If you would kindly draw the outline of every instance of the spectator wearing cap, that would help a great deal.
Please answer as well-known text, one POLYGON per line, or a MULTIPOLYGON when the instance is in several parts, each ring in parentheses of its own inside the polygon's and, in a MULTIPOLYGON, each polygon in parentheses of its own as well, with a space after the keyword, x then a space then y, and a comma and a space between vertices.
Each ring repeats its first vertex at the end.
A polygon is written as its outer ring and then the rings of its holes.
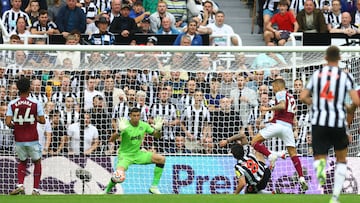
POLYGON ((141 1, 136 1, 133 5, 133 6, 130 12, 129 17, 134 19, 136 23, 140 26, 139 24, 141 23, 143 19, 148 18, 150 16, 150 12, 146 11, 144 11, 144 8, 141 1))
POLYGON ((146 34, 153 34, 152 30, 150 28, 150 19, 148 18, 144 18, 141 22, 139 27, 138 28, 137 33, 146 34))
POLYGON ((117 17, 115 17, 110 26, 109 31, 113 33, 118 33, 120 38, 121 44, 124 44, 129 45, 132 40, 134 36, 134 34, 137 30, 137 26, 134 19, 133 19, 129 17, 130 9, 131 9, 129 5, 125 4, 123 4, 121 8, 121 16, 117 17))
POLYGON ((64 37, 67 37, 71 31, 76 29, 80 31, 82 33, 84 33, 86 29, 86 16, 82 10, 82 9, 76 6, 77 1, 75 0, 67 0, 66 3, 67 5, 61 8, 56 19, 56 23, 58 26, 58 28, 61 33, 64 37))
POLYGON ((171 21, 169 17, 165 17, 163 18, 162 18, 160 30, 159 28, 157 32, 155 33, 158 34, 178 34, 180 33, 177 29, 172 26, 171 25, 171 21))
POLYGON ((191 45, 194 46, 199 46, 203 45, 202 38, 199 34, 196 33, 198 26, 198 25, 197 21, 193 20, 190 20, 187 26, 187 28, 186 32, 183 32, 178 35, 173 45, 180 45, 181 43, 182 36, 186 35, 190 36, 191 40, 191 45))
POLYGON ((152 46, 157 45, 158 41, 158 40, 155 36, 151 36, 147 38, 147 42, 146 45, 148 46, 152 46))
POLYGON ((114 35, 110 32, 107 31, 109 25, 109 21, 105 16, 101 16, 98 20, 95 21, 96 26, 98 27, 98 31, 91 35, 90 40, 91 44, 94 45, 113 45, 115 40, 115 39, 114 35))

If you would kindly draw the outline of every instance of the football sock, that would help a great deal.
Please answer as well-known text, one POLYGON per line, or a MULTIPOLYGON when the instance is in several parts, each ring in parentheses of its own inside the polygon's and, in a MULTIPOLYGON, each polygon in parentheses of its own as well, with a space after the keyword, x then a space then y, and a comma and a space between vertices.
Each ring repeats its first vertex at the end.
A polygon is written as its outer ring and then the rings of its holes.
POLYGON ((338 199, 339 196, 343 186, 343 184, 345 180, 346 172, 347 168, 346 163, 341 163, 337 162, 336 164, 334 176, 334 181, 333 194, 333 198, 338 199))
POLYGON ((322 159, 315 160, 313 164, 313 166, 316 172, 316 176, 318 180, 320 185, 321 185, 325 184, 326 172, 325 174, 326 161, 323 157, 322 159))
POLYGON ((18 168, 17 172, 18 176, 18 182, 19 184, 23 184, 24 183, 24 179, 26 175, 26 169, 27 163, 25 162, 19 162, 18 164, 18 168))
POLYGON ((42 168, 41 167, 41 162, 39 161, 35 163, 34 166, 34 175, 33 173, 34 179, 34 185, 33 187, 37 189, 39 188, 40 181, 41 177, 42 168))
POLYGON ((113 182, 110 178, 110 181, 105 189, 106 194, 107 193, 110 193, 112 189, 116 184, 117 183, 113 182))
POLYGON ((297 172, 299 177, 303 177, 303 173, 301 163, 299 158, 297 157, 299 156, 295 156, 291 157, 291 159, 295 168, 297 172))
POLYGON ((161 177, 163 172, 164 164, 156 164, 154 171, 154 176, 152 184, 152 186, 158 186, 161 177))
POLYGON ((271 154, 270 152, 263 143, 259 142, 256 142, 253 147, 254 147, 255 150, 261 153, 267 157, 271 154))

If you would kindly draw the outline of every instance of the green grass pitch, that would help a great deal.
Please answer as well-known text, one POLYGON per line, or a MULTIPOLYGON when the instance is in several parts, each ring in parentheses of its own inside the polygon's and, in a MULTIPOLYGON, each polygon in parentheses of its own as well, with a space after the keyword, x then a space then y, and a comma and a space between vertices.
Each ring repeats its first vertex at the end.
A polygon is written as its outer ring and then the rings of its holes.
MULTIPOLYGON (((267 195, 253 194, 255 195, 234 195, 229 194, 225 195, 50 195, 32 196, 28 195, 18 196, 0 195, 0 202, 3 203, 152 203, 150 202, 159 203, 242 203, 314 203, 328 203, 331 196, 329 195, 301 195, 289 194, 267 195)), ((341 195, 339 200, 343 203, 360 203, 360 195, 341 195)))

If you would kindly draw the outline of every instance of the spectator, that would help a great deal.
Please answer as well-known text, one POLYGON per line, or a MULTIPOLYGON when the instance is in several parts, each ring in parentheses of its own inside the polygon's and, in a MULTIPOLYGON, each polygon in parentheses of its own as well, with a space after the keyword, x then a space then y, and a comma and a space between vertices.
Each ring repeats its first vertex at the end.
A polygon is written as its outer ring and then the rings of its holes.
POLYGON ((84 107, 85 111, 89 110, 89 109, 93 108, 93 97, 97 96, 95 95, 100 95, 103 99, 104 97, 104 95, 100 92, 96 90, 95 89, 96 84, 96 80, 94 76, 89 76, 87 80, 87 86, 84 93, 84 107))
POLYGON ((204 95, 206 100, 207 106, 210 112, 216 111, 220 109, 220 100, 226 96, 220 94, 219 91, 219 82, 216 78, 212 78, 210 82, 210 92, 204 95))
MULTIPOLYGON (((30 6, 31 0, 22 0, 21 8, 20 8, 21 10, 26 12, 29 13, 31 8, 30 6)), ((40 10, 42 9, 47 10, 48 8, 47 1, 45 0, 38 0, 39 4, 40 10)))
POLYGON ((351 13, 356 11, 357 9, 357 2, 359 1, 355 0, 341 0, 341 11, 343 12, 347 12, 351 13))
POLYGON ((278 7, 279 0, 265 0, 263 6, 262 6, 263 11, 262 16, 263 14, 263 31, 265 31, 270 20, 275 14, 279 12, 278 7))
POLYGON ((93 33, 90 38, 90 41, 92 45, 113 45, 115 41, 115 36, 111 33, 107 31, 109 25, 109 21, 108 20, 105 16, 101 16, 98 20, 95 21, 95 23, 98 28, 98 32, 93 33))
POLYGON ((211 1, 205 1, 203 4, 203 12, 199 12, 201 13, 197 16, 201 19, 201 25, 206 26, 206 25, 215 23, 215 18, 214 3, 211 1))
POLYGON ((40 5, 39 7, 39 2, 36 0, 31 0, 29 4, 29 9, 30 7, 29 11, 25 11, 27 12, 29 17, 32 24, 36 21, 38 20, 40 5))
POLYGON ((357 26, 353 24, 351 24, 351 17, 350 13, 346 12, 343 12, 341 16, 341 24, 337 27, 330 30, 330 33, 343 33, 349 36, 355 35, 360 33, 357 26))
POLYGON ((173 26, 172 26, 170 17, 163 17, 161 20, 161 26, 156 32, 156 34, 179 34, 180 32, 173 26))
POLYGON ((175 18, 176 22, 175 21, 175 26, 181 28, 187 26, 187 17, 188 17, 187 13, 186 0, 164 0, 167 6, 167 11, 172 14, 175 18))
MULTIPOLYGON (((75 69, 75 70, 79 68, 80 67, 81 55, 80 51, 58 51, 57 54, 55 65, 63 65, 63 64, 64 59, 68 58, 71 59, 73 70, 75 69)), ((65 44, 68 45, 76 45, 77 43, 77 39, 75 35, 73 34, 69 34, 71 35, 67 35, 65 44)), ((73 0, 68 0, 71 1, 73 0)))
MULTIPOLYGON (((150 12, 148 11, 144 11, 144 9, 143 5, 141 1, 136 1, 133 5, 129 15, 130 18, 133 18, 138 26, 140 28, 139 23, 143 22, 144 19, 148 19, 150 15, 150 12)), ((150 23, 150 20, 149 21, 150 23)))
POLYGON ((104 153, 112 154, 114 151, 114 147, 113 143, 108 141, 112 133, 118 133, 114 131, 113 130, 112 125, 111 116, 110 112, 112 112, 112 109, 108 109, 110 108, 105 104, 103 96, 97 95, 95 96, 94 96, 92 101, 93 103, 93 108, 92 108, 88 111, 91 117, 91 121, 92 125, 96 127, 98 129, 99 137, 98 136, 99 141, 99 145, 97 151, 103 154, 104 153))
MULTIPOLYGON (((59 83, 60 87, 58 90, 54 90, 54 91, 51 96, 51 101, 56 105, 56 109, 61 110, 65 108, 66 100, 67 97, 72 97, 75 104, 78 104, 78 97, 76 92, 72 90, 71 86, 70 76, 66 75, 61 75, 63 76, 59 76, 58 80, 60 80, 59 83)), ((55 73, 58 73, 58 71, 55 71, 55 73)))
POLYGON ((15 59, 15 62, 7 66, 6 76, 9 81, 13 81, 13 80, 23 69, 25 65, 27 57, 26 53, 23 51, 15 51, 14 55, 15 59))
POLYGON ((142 0, 142 3, 145 11, 149 12, 151 14, 155 13, 157 10, 158 2, 162 0, 142 0))
POLYGON ((42 34, 52 35, 55 34, 60 34, 60 33, 57 26, 53 21, 49 20, 48 16, 48 12, 45 10, 40 10, 38 20, 33 23, 31 29, 30 28, 31 34, 43 35, 42 34))
POLYGON ((140 109, 140 120, 147 122, 148 122, 148 118, 147 115, 149 111, 150 107, 147 105, 146 104, 146 99, 147 93, 144 91, 140 90, 136 92, 136 107, 140 109))
POLYGON ((48 101, 48 99, 46 95, 43 90, 42 85, 42 84, 41 80, 34 78, 31 82, 31 88, 32 92, 30 93, 30 97, 36 100, 41 104, 44 106, 48 101))
POLYGON ((105 78, 104 83, 104 89, 102 93, 103 93, 105 97, 106 105, 109 109, 110 111, 108 112, 112 112, 112 108, 117 105, 126 97, 124 92, 123 90, 119 88, 115 88, 115 85, 113 76, 109 75, 108 74, 105 78))
POLYGON ((179 128, 180 120, 177 114, 175 105, 169 102, 169 92, 165 89, 161 89, 159 93, 159 97, 158 102, 154 103, 150 108, 149 111, 149 123, 153 123, 154 117, 159 116, 164 119, 164 122, 162 132, 162 136, 158 142, 157 140, 157 143, 158 151, 163 152, 169 149, 174 147, 175 138, 177 134, 178 132, 179 134, 179 128))
POLYGON ((67 128, 72 124, 78 122, 79 122, 80 115, 78 110, 79 109, 75 107, 75 102, 73 97, 69 96, 67 98, 66 96, 64 108, 61 110, 60 111, 60 119, 62 124, 67 128))
POLYGON ((258 105, 258 100, 256 92, 252 89, 246 86, 246 80, 244 76, 238 75, 237 78, 237 88, 230 91, 230 97, 234 106, 234 110, 239 113, 243 127, 247 127, 248 123, 248 118, 253 108, 258 105))
POLYGON ((286 0, 280 0, 279 5, 279 13, 275 14, 267 24, 266 26, 266 30, 264 30, 264 40, 266 45, 272 41, 273 39, 279 46, 283 46, 288 40, 290 36, 290 33, 295 32, 297 32, 299 26, 294 16, 291 12, 288 11, 288 1, 286 0), (272 27, 275 23, 276 24, 278 28, 276 30, 272 27))
POLYGON ((53 110, 55 111, 50 112, 50 120, 52 129, 52 133, 50 146, 49 151, 48 151, 50 155, 57 155, 61 154, 66 153, 68 152, 67 145, 67 138, 66 129, 60 121, 60 112, 57 110, 53 110))
POLYGON ((165 149, 167 153, 180 154, 187 154, 191 153, 191 151, 185 148, 185 137, 180 135, 177 135, 175 138, 175 146, 170 148, 167 148, 165 149))
POLYGON ((112 7, 111 6, 113 1, 109 0, 94 0, 94 3, 98 9, 100 13, 109 13, 112 7))
POLYGON ((175 30, 176 28, 175 24, 176 22, 175 18, 171 13, 167 12, 167 5, 163 0, 159 0, 159 1, 157 5, 157 12, 154 13, 150 15, 151 30, 155 33, 160 29, 161 25, 161 19, 165 17, 169 17, 170 19, 170 24, 175 30))
POLYGON ((203 99, 204 99, 202 91, 196 91, 195 96, 195 101, 194 105, 187 106, 185 110, 181 115, 181 128, 184 134, 186 139, 185 144, 186 148, 194 153, 200 152, 202 148, 201 143, 201 139, 207 137, 212 137, 211 134, 210 118, 210 114, 207 108, 203 104, 203 99))
POLYGON ((76 6, 77 1, 75 0, 66 0, 67 5, 62 7, 60 10, 56 19, 56 23, 58 26, 59 30, 61 33, 65 38, 69 35, 71 31, 76 30, 74 29, 81 31, 79 32, 84 33, 86 29, 86 16, 82 10, 82 9, 76 6))
POLYGON ((211 45, 216 46, 227 46, 228 44, 231 45, 238 46, 239 44, 238 40, 237 38, 233 36, 235 34, 232 27, 230 25, 224 24, 225 17, 225 13, 222 11, 217 11, 215 17, 215 23, 211 24, 208 25, 208 27, 212 29, 212 33, 215 35, 225 35, 227 36, 220 37, 210 37, 211 45), (227 41, 229 39, 231 39, 231 43, 227 41), (227 35, 230 35, 230 37, 228 38, 227 35))
POLYGON ((157 45, 158 41, 158 40, 155 36, 151 36, 147 38, 147 42, 146 45, 148 46, 152 46, 157 45))
POLYGON ((196 33, 198 25, 196 21, 194 20, 190 20, 187 26, 187 31, 185 32, 180 33, 177 37, 174 42, 174 45, 180 45, 180 44, 182 37, 182 36, 186 35, 190 36, 191 40, 191 45, 196 46, 196 45, 199 46, 203 45, 202 40, 202 36, 196 33))
POLYGON ((14 30, 9 34, 11 35, 16 34, 21 38, 20 43, 24 44, 31 44, 33 43, 33 39, 27 36, 31 34, 27 26, 26 25, 26 21, 24 17, 18 17, 16 21, 16 26, 15 30, 14 30))
POLYGON ((121 0, 112 0, 111 3, 111 11, 112 12, 108 13, 110 18, 109 17, 110 23, 110 24, 112 23, 115 17, 120 17, 121 15, 120 11, 121 13, 122 4, 121 0))
POLYGON ((333 0, 332 4, 331 9, 328 13, 324 13, 325 18, 328 30, 329 31, 334 28, 338 27, 341 23, 341 7, 340 0, 333 0))
MULTIPOLYGON (((99 144, 98 135, 98 129, 91 124, 91 118, 89 114, 85 112, 84 117, 85 117, 84 121, 85 125, 84 134, 84 154, 87 155, 93 154, 97 148, 99 144)), ((78 155, 80 154, 80 124, 78 121, 77 123, 71 124, 67 130, 68 135, 70 140, 69 144, 70 144, 69 154, 73 154, 78 155)))
POLYGON ((83 11, 86 17, 86 23, 87 25, 95 22, 95 17, 96 17, 98 13, 98 9, 94 3, 90 0, 81 0, 80 5, 81 3, 81 8, 83 11))
POLYGON ((66 5, 64 2, 65 1, 59 0, 54 0, 52 5, 49 5, 48 10, 48 14, 50 22, 51 21, 56 22, 56 17, 57 17, 59 12, 62 7, 66 5))
POLYGON ((355 11, 351 12, 351 16, 352 22, 350 23, 357 25, 359 28, 360 24, 360 1, 357 1, 356 7, 357 9, 355 11))
POLYGON ((131 9, 129 5, 125 4, 123 4, 120 11, 121 12, 121 16, 117 17, 114 18, 110 25, 109 31, 115 34, 115 33, 119 34, 121 44, 124 44, 129 45, 132 40, 137 29, 137 24, 136 26, 135 20, 129 17, 130 9, 131 9))
POLYGON ((149 18, 145 18, 137 25, 141 25, 139 26, 138 27, 137 33, 146 34, 153 34, 152 30, 150 28, 150 20, 149 18))
POLYGON ((20 17, 23 17, 25 21, 25 25, 27 29, 28 28, 31 26, 31 21, 28 15, 24 12, 20 10, 21 4, 22 6, 22 1, 20 0, 11 0, 12 9, 5 11, 2 17, 2 22, 6 29, 7 33, 12 33, 16 28, 17 23, 17 19, 20 17))
MULTIPOLYGON (((240 117, 241 115, 232 108, 232 99, 224 97, 220 99, 220 105, 219 103, 220 108, 218 110, 211 112, 210 116, 211 118, 211 122, 213 133, 213 139, 215 143, 219 143, 221 140, 230 138, 232 136, 239 133, 242 125, 242 122, 240 117)), ((217 145, 215 148, 218 154, 227 154, 228 152, 229 147, 225 148, 221 148, 217 145)))
POLYGON ((220 94, 225 96, 226 97, 230 97, 230 92, 237 87, 237 85, 234 80, 234 74, 235 73, 228 71, 221 73, 221 80, 220 84, 219 91, 220 94))
POLYGON ((296 19, 299 25, 299 32, 318 33, 326 33, 328 32, 327 27, 323 13, 318 9, 315 8, 315 3, 311 0, 305 0, 304 7, 304 9, 297 14, 296 19), (311 16, 313 17, 308 17, 311 16))

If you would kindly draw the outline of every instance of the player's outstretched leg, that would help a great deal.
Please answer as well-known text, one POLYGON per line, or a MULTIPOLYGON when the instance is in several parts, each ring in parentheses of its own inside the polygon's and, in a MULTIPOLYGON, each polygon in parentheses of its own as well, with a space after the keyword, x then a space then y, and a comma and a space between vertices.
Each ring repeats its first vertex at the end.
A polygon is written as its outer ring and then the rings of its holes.
POLYGON ((110 180, 104 191, 104 194, 111 194, 111 192, 112 188, 118 183, 113 182, 113 181, 111 178, 110 180))
POLYGON ((318 181, 320 185, 321 186, 325 184, 326 182, 326 170, 325 172, 326 165, 326 161, 323 157, 322 159, 315 160, 313 164, 314 167, 316 172, 316 176, 318 181))
POLYGON ((149 193, 154 194, 161 194, 160 190, 158 189, 158 185, 163 172, 164 164, 156 164, 154 171, 154 176, 152 184, 150 188, 149 189, 149 193))

